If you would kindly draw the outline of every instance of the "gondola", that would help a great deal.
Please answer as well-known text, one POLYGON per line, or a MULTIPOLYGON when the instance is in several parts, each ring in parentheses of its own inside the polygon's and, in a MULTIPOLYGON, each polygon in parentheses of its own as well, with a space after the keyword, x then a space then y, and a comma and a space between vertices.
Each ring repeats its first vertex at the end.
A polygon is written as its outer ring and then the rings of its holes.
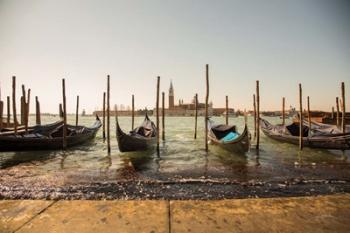
POLYGON ((146 115, 143 123, 138 127, 134 129, 127 134, 120 128, 118 120, 116 121, 117 126, 116 133, 119 149, 122 152, 140 151, 149 149, 153 147, 156 143, 157 135, 157 129, 154 123, 151 121, 146 112, 146 115))
POLYGON ((234 152, 245 152, 249 151, 250 147, 250 137, 248 129, 247 124, 245 124, 243 132, 239 134, 236 129, 236 126, 234 125, 215 124, 212 120, 208 119, 208 140, 209 138, 211 144, 220 146, 222 148, 229 151, 234 152))
MULTIPOLYGON (((42 150, 55 150, 63 148, 63 127, 64 125, 62 121, 46 125, 40 125, 29 127, 27 133, 24 129, 18 130, 16 134, 12 131, 7 131, 0 133, 0 151, 19 151, 42 150)), ((73 146, 80 145, 94 138, 97 132, 102 125, 100 120, 96 115, 96 121, 92 127, 79 126, 67 125, 67 147, 71 147, 73 146)))
MULTIPOLYGON (((318 130, 311 130, 311 133, 309 133, 309 126, 304 125, 302 130, 303 138, 303 144, 305 147, 325 149, 335 149, 346 150, 350 149, 350 132, 346 133, 330 132, 322 129, 318 130)), ((260 118, 261 126, 262 131, 266 136, 281 142, 285 142, 297 145, 299 144, 299 123, 293 123, 287 126, 279 124, 278 125, 274 125, 268 122, 267 120, 260 118)))
MULTIPOLYGON (((342 130, 335 125, 321 123, 313 121, 311 121, 311 133, 326 134, 341 134, 342 132, 342 130)), ((346 125, 345 130, 346 134, 350 132, 350 126, 348 125, 346 125)), ((308 120, 304 119, 303 122, 304 125, 309 126, 309 124, 308 120)))

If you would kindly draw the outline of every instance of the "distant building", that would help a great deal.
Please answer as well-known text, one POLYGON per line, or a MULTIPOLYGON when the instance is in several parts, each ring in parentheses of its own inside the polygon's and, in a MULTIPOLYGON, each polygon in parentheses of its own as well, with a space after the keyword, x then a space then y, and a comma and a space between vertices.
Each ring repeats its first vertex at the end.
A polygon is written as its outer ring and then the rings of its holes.
POLYGON ((171 80, 169 91, 169 109, 174 109, 175 105, 174 104, 174 90, 173 85, 171 80))
MULTIPOLYGON (((178 104, 179 105, 175 105, 175 95, 174 86, 171 80, 170 84, 168 96, 168 108, 164 110, 166 116, 195 116, 195 95, 190 103, 184 103, 184 99, 179 99, 178 104)), ((210 102, 208 108, 208 112, 209 116, 220 116, 226 114, 226 108, 213 108, 213 104, 214 103, 210 102)), ((198 116, 205 116, 205 103, 201 103, 199 102, 197 106, 198 112, 198 116)), ((131 116, 131 110, 118 110, 118 116, 131 116)), ((141 116, 145 114, 145 110, 139 110, 135 112, 135 116, 141 116)), ((230 116, 236 113, 233 108, 229 108, 228 110, 230 116)), ((156 113, 156 109, 148 110, 148 115, 152 115, 156 113)), ((102 116, 104 112, 100 111, 94 111, 93 115, 94 114, 98 114, 98 116, 102 116)), ((113 116, 115 115, 115 111, 111 111, 109 115, 113 116)), ((162 115, 162 110, 160 107, 160 115, 162 115)))
MULTIPOLYGON (((184 99, 179 99, 178 104, 179 105, 175 105, 175 101, 174 88, 172 81, 171 80, 169 89, 168 98, 169 103, 168 105, 168 109, 165 109, 165 114, 168 116, 194 116, 195 114, 195 95, 193 98, 191 102, 189 103, 184 103, 184 99)), ((208 107, 208 111, 209 115, 221 115, 227 110, 224 108, 216 108, 218 109, 213 108, 213 104, 214 103, 210 102, 208 107)), ((205 103, 201 103, 199 102, 197 106, 199 116, 204 116, 205 114, 205 103)), ((229 109, 229 113, 234 112, 234 109, 229 109)), ((162 111, 160 108, 160 112, 162 111)))

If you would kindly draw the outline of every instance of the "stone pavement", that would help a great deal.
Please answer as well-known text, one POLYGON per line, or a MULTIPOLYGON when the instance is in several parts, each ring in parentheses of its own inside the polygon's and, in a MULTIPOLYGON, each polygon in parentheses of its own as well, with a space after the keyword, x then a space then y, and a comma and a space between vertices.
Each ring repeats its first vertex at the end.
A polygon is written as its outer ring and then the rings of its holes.
POLYGON ((335 195, 312 197, 279 198, 251 199, 237 199, 210 201, 182 201, 136 200, 126 201, 122 200, 106 201, 75 200, 71 201, 62 200, 56 201, 34 200, 0 200, 0 233, 15 232, 43 232, 47 233, 72 232, 86 233, 91 232, 106 232, 167 233, 172 232, 176 233, 185 232, 197 233, 238 232, 350 232, 350 194, 335 195))

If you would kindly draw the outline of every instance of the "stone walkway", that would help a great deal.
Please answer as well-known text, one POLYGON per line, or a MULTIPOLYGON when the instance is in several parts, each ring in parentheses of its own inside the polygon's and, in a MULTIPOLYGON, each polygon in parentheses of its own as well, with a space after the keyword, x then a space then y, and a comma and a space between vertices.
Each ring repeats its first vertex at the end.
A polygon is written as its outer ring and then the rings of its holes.
POLYGON ((81 200, 67 201, 63 200, 57 201, 31 200, 0 200, 0 233, 15 232, 43 232, 47 233, 72 232, 86 233, 91 232, 115 232, 122 233, 127 232, 140 233, 145 232, 150 233, 189 232, 193 233, 242 232, 350 232, 350 194, 311 197, 252 199, 240 199, 209 201, 124 201, 120 200, 112 201, 89 201, 81 200))

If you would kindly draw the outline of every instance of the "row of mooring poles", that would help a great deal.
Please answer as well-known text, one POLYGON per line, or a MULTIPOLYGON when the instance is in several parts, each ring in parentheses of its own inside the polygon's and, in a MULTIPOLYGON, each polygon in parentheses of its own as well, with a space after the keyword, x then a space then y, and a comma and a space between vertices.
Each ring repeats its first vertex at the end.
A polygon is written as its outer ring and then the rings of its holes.
MULTIPOLYGON (((28 89, 27 97, 26 99, 26 94, 24 85, 22 85, 21 109, 21 123, 25 124, 25 129, 27 133, 28 131, 29 120, 30 110, 30 99, 31 89, 28 89)), ((40 107, 40 103, 37 96, 35 98, 36 106, 35 104, 36 111, 35 116, 36 114, 36 124, 39 125, 41 124, 40 107)), ((7 96, 7 115, 6 124, 8 128, 10 124, 11 113, 10 100, 10 96, 7 96)), ((2 128, 4 120, 4 103, 1 99, 1 95, 0 98, 0 128, 2 128)), ((14 124, 17 131, 17 120, 15 116, 14 117, 14 124)), ((14 87, 16 86, 15 80, 15 76, 13 76, 13 87, 14 87)), ((15 108, 17 107, 14 104, 14 112, 16 112, 15 108)), ((13 94, 14 99, 15 98, 15 94, 14 92, 13 94)), ((15 93, 15 89, 13 88, 13 90, 15 93)))

